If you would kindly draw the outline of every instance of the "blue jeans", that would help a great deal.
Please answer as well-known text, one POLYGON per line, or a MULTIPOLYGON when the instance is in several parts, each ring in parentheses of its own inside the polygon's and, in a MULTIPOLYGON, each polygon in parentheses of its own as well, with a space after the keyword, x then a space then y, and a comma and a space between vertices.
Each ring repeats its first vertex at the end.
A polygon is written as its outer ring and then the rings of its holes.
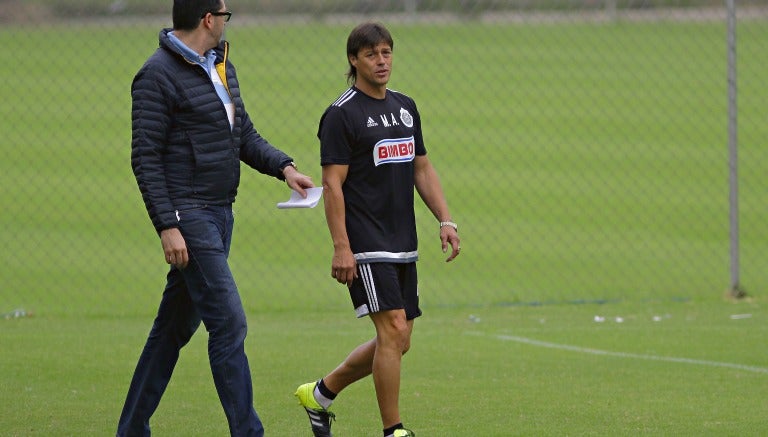
POLYGON ((263 426, 253 406, 253 391, 249 365, 244 349, 247 326, 243 306, 227 261, 229 253, 234 221, 231 206, 208 206, 194 209, 182 210, 178 213, 180 230, 186 242, 189 258, 189 265, 181 270, 172 266, 167 276, 167 282, 154 323, 136 367, 118 425, 117 436, 150 436, 149 420, 156 409, 171 377, 181 349, 191 338, 202 321, 209 334, 208 353, 214 381, 232 436, 263 436, 263 426))

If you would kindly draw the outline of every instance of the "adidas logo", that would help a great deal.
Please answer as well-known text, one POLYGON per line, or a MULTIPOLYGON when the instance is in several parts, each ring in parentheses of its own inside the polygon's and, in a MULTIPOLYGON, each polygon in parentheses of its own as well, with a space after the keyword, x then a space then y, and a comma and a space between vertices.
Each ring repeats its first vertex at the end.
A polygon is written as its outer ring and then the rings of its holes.
POLYGON ((377 127, 378 125, 378 124, 373 118, 369 117, 367 121, 367 127, 377 127))

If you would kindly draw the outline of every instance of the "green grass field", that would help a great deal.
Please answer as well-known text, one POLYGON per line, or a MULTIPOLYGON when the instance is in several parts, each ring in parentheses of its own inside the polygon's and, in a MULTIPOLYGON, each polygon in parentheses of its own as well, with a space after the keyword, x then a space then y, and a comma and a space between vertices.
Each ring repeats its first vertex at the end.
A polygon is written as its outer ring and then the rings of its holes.
MULTIPOLYGON (((436 227, 426 208, 419 207, 421 295, 425 316, 417 322, 412 351, 406 356, 401 401, 404 419, 420 435, 627 435, 754 436, 766 434, 768 360, 764 352, 766 268, 767 127, 764 118, 768 33, 764 22, 744 22, 739 34, 742 282, 753 297, 735 303, 722 298, 728 284, 728 187, 724 23, 597 23, 394 25, 396 59, 392 87, 412 95, 420 105, 430 156, 439 171, 462 237, 462 258, 446 266, 436 238, 436 227)), ((129 167, 131 77, 156 45, 157 26, 65 26, 0 28, 0 44, 22 55, 0 67, 5 83, 0 90, 0 230, 0 313, 24 307, 33 317, 0 319, 0 435, 113 435, 130 377, 159 300, 165 267, 129 167)), ((321 210, 279 212, 273 204, 288 197, 284 185, 243 171, 232 264, 249 317, 248 351, 254 377, 256 405, 270 436, 309 436, 305 416, 291 396, 295 386, 328 371, 355 345, 373 335, 369 322, 354 320, 345 291, 328 278, 330 244, 321 210)), ((262 135, 294 156, 303 170, 320 182, 315 134, 319 114, 345 87, 343 45, 349 25, 246 26, 233 21, 228 33, 246 104, 262 135)), ((227 435, 208 367, 203 329, 186 348, 152 425, 156 435, 227 435)), ((374 435, 380 427, 370 380, 347 390, 335 405, 338 436, 374 435)))

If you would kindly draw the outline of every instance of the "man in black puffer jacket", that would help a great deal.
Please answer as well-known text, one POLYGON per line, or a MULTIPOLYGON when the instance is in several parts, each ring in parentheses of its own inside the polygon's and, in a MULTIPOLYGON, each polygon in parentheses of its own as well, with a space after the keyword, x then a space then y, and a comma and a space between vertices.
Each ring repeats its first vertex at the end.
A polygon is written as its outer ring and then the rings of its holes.
POLYGON ((228 60, 228 43, 220 40, 231 15, 222 0, 174 0, 172 28, 160 32, 160 47, 147 61, 134 78, 132 89, 132 145, 131 164, 152 223, 159 234, 167 263, 171 265, 158 313, 134 373, 118 426, 117 435, 150 435, 149 421, 169 381, 181 349, 190 339, 202 321, 209 334, 209 358, 216 388, 233 436, 263 436, 263 426, 254 408, 250 370, 244 347, 247 325, 243 306, 227 260, 231 241, 233 221, 232 208, 240 178, 240 160, 262 173, 286 180, 288 186, 304 195, 313 184, 309 177, 298 172, 290 157, 270 144, 257 133, 244 107, 234 67, 228 60))

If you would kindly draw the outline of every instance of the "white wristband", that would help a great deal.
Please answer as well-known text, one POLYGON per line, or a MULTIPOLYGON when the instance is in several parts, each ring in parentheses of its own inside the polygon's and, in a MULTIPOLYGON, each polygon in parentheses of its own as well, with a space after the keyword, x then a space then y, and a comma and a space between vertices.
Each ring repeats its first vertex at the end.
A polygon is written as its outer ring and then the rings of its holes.
POLYGON ((453 228, 457 231, 458 231, 458 227, 456 223, 451 221, 441 221, 440 223, 440 227, 449 226, 453 228))

